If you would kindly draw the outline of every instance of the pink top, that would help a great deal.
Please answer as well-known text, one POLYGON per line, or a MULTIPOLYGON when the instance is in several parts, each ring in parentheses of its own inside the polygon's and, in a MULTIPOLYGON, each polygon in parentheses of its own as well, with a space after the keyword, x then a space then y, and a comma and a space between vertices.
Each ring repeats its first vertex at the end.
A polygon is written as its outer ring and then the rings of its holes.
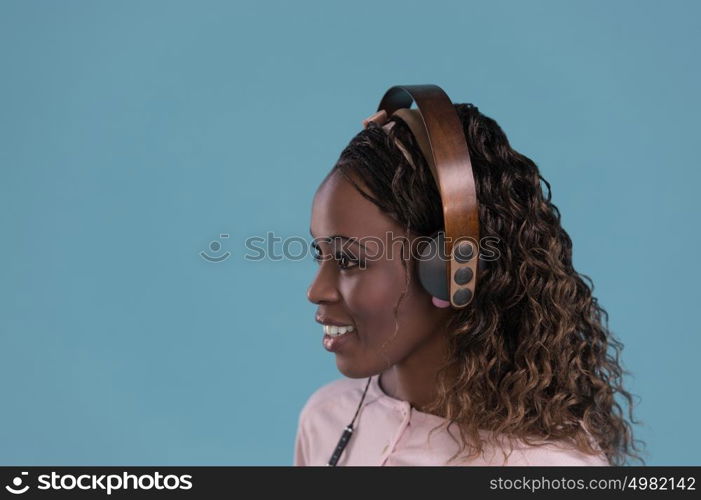
MULTIPOLYGON (((467 461, 447 463, 448 459, 460 448, 444 428, 435 431, 427 442, 429 430, 445 420, 441 417, 417 411, 408 402, 395 399, 384 393, 379 385, 379 376, 373 376, 362 406, 355 421, 353 433, 337 464, 339 466, 417 466, 458 465, 481 466, 496 465, 519 466, 523 465, 570 466, 609 465, 605 455, 592 456, 579 451, 570 446, 550 442, 542 446, 529 446, 517 441, 509 458, 505 462, 503 452, 485 444, 485 454, 467 461)), ((351 422, 368 379, 341 378, 326 384, 315 391, 308 399, 299 416, 294 453, 294 466, 326 466, 345 427, 351 422)), ((451 426, 451 433, 459 439, 459 432, 456 426, 451 426)))

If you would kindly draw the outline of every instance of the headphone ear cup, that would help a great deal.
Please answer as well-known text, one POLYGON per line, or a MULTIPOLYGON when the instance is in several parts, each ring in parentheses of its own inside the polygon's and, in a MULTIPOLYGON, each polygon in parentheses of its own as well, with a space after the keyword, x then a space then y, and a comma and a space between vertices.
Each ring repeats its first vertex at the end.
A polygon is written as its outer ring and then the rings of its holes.
MULTIPOLYGON (((449 285, 446 279, 447 274, 446 270, 449 260, 444 251, 444 233, 441 231, 428 242, 419 253, 418 268, 419 280, 426 291, 435 298, 445 301, 450 302, 450 294, 449 285)), ((488 262, 479 256, 478 262, 479 272, 488 268, 488 262)))
POLYGON ((448 261, 444 253, 444 240, 443 233, 441 232, 427 243, 419 253, 418 270, 419 280, 426 291, 432 296, 445 301, 450 301, 448 284, 446 278, 446 268, 448 261))

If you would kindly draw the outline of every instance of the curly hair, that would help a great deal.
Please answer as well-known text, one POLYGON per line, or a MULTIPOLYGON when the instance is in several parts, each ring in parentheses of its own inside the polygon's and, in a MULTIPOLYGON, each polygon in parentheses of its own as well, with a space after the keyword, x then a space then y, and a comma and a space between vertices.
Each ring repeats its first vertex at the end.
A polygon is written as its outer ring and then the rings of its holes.
MULTIPOLYGON (((468 143, 479 204, 480 234, 499 238, 501 255, 482 272, 471 307, 454 311, 446 325, 451 355, 438 372, 437 397, 424 411, 445 416, 449 434, 461 445, 457 454, 467 449, 469 458, 483 452, 483 443, 507 436, 537 447, 544 440, 567 441, 586 454, 605 453, 610 464, 623 465, 630 456, 643 462, 632 429, 616 396, 617 392, 628 406, 628 416, 634 424, 632 395, 623 388, 623 375, 630 373, 619 364, 623 345, 608 329, 608 314, 593 295, 593 280, 572 268, 572 241, 561 225, 560 211, 551 201, 550 186, 532 160, 512 149, 501 127, 471 104, 455 104, 468 143), (458 441, 449 430, 455 424, 462 438, 458 441), (541 182, 548 186, 546 197, 541 182)), ((351 140, 330 172, 339 171, 363 195, 408 230, 425 237, 443 228, 442 203, 433 176, 408 126, 395 115, 395 126, 387 132, 373 122, 351 140), (413 160, 409 162, 397 145, 400 140, 413 160)))

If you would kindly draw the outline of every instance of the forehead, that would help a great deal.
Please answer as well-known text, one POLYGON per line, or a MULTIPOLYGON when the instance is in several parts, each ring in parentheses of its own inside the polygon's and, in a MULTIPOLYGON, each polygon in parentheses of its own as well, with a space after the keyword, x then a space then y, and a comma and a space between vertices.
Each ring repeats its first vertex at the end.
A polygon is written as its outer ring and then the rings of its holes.
POLYGON ((315 238, 338 234, 353 237, 373 236, 384 237, 387 231, 402 231, 401 227, 391 218, 380 210, 379 207, 361 195, 356 188, 339 173, 335 172, 324 181, 315 194, 312 206, 311 230, 315 238))

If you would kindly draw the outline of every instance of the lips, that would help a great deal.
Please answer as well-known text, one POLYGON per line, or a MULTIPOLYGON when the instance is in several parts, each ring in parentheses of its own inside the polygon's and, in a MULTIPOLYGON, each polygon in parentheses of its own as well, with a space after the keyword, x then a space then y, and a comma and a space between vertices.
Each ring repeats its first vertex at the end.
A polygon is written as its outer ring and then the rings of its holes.
POLYGON ((336 352, 341 349, 343 345, 356 336, 356 329, 352 322, 335 319, 321 315, 316 315, 315 320, 323 326, 324 334, 322 340, 323 347, 330 352, 336 352))
POLYGON ((345 326, 353 326, 353 323, 350 321, 346 321, 338 320, 325 316, 318 315, 315 317, 315 321, 323 325, 338 326, 336 327, 345 326))
POLYGON ((344 334, 341 334, 336 336, 324 335, 322 339, 322 343, 325 349, 330 352, 337 352, 341 350, 346 344, 356 338, 355 330, 344 334))

